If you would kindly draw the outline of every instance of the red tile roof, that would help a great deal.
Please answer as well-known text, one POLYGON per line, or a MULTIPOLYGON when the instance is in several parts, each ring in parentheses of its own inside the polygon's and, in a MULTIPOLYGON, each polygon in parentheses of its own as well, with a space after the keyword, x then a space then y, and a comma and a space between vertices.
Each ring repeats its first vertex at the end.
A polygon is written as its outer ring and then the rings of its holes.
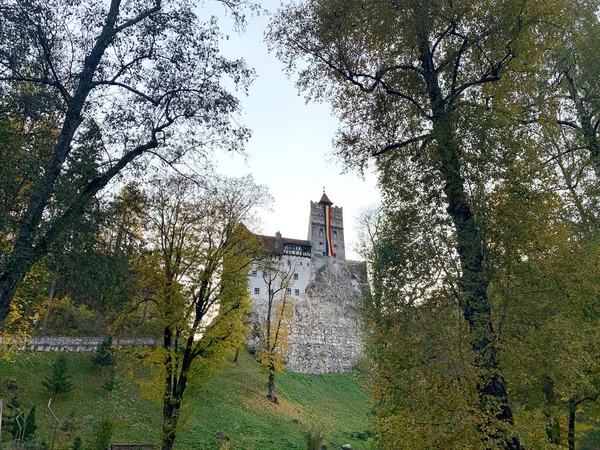
POLYGON ((326 203, 331 205, 332 204, 333 204, 324 192, 319 202, 320 203, 326 203))

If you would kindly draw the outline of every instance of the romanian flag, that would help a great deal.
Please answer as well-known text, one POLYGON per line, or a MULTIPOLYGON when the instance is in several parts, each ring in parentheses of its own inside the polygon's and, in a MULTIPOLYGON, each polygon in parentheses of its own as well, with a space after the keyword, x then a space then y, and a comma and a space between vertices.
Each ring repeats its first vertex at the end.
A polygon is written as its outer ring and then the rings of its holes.
POLYGON ((323 207, 324 211, 325 225, 325 232, 326 236, 325 243, 325 256, 335 256, 333 250, 332 236, 331 229, 331 206, 324 203, 323 207))

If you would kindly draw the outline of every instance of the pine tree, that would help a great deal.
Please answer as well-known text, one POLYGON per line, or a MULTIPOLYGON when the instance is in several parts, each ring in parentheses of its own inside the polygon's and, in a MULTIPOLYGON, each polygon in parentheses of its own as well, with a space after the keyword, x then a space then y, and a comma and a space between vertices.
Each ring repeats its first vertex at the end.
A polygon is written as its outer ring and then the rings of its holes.
POLYGON ((116 375, 115 371, 116 370, 112 369, 108 377, 104 382, 103 385, 103 389, 107 392, 115 392, 121 389, 121 385, 120 381, 116 375))
POLYGON ((107 366, 115 366, 115 359, 113 354, 112 341, 112 337, 109 336, 102 341, 97 347, 95 351, 95 355, 91 357, 91 362, 95 365, 99 365, 101 368, 101 374, 104 367, 107 366))
POLYGON ((31 409, 27 417, 24 429, 23 438, 26 442, 35 439, 35 432, 37 428, 35 414, 35 404, 31 409))
POLYGON ((47 390, 55 395, 62 393, 66 393, 72 390, 73 386, 71 381, 71 377, 68 373, 68 367, 66 355, 60 354, 52 365, 52 372, 50 376, 46 376, 42 384, 47 390))

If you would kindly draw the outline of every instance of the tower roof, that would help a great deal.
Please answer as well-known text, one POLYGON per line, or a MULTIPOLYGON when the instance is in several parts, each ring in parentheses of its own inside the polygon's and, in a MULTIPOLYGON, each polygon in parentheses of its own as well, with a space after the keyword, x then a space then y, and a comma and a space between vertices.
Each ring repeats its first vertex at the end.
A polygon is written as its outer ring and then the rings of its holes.
POLYGON ((327 204, 332 205, 333 203, 328 197, 325 193, 324 191, 323 194, 319 202, 321 204, 327 204))

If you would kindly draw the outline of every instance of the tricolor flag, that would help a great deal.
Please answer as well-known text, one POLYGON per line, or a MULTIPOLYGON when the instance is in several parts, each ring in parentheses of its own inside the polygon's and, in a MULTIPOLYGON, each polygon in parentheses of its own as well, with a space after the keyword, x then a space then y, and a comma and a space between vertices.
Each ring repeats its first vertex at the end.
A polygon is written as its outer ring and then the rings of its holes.
POLYGON ((325 235, 326 233, 325 242, 325 256, 335 256, 333 250, 332 236, 331 229, 331 206, 324 203, 323 207, 324 211, 325 223, 325 235))

